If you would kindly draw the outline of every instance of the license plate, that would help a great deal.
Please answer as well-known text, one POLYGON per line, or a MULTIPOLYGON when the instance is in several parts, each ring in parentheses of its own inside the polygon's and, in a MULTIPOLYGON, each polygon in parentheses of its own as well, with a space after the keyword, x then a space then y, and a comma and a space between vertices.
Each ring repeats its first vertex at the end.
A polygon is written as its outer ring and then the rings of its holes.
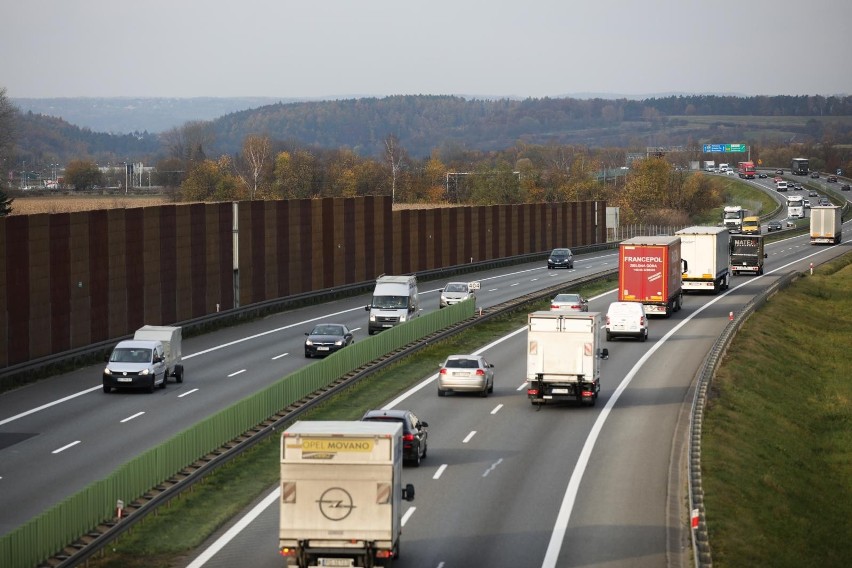
POLYGON ((455 372, 454 375, 456 377, 469 377, 471 373, 467 372, 455 372))
POLYGON ((329 349, 329 347, 325 347, 321 346, 319 347, 317 347, 317 351, 328 351, 329 349))
POLYGON ((322 567, 339 567, 346 568, 353 567, 354 563, 353 559, 343 558, 319 558, 318 561, 319 561, 318 565, 322 567))
POLYGON ((119 382, 132 382, 133 379, 130 377, 118 377, 117 380, 119 382))
POLYGON ((393 327, 393 325, 391 324, 383 324, 382 327, 389 328, 393 327))
POLYGON ((568 394, 568 389, 564 388, 555 388, 550 391, 554 394, 568 394))

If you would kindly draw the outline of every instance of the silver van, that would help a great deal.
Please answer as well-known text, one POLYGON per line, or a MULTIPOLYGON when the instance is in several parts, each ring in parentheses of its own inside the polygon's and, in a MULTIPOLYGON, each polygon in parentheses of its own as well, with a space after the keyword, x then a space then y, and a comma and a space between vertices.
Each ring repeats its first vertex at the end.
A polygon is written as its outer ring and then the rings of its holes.
POLYGON ((643 304, 639 302, 613 302, 610 305, 606 314, 605 325, 606 340, 609 341, 616 337, 633 337, 645 342, 648 337, 648 319, 645 312, 643 304))
POLYGON ((152 393, 156 387, 165 388, 167 384, 168 368, 165 361, 165 350, 162 342, 153 340, 128 340, 119 342, 107 359, 103 374, 103 392, 108 393, 114 388, 142 388, 152 393))
POLYGON ((365 307, 369 314, 368 331, 370 335, 408 321, 419 315, 419 299, 416 276, 412 275, 404 276, 383 276, 377 279, 371 304, 365 307))

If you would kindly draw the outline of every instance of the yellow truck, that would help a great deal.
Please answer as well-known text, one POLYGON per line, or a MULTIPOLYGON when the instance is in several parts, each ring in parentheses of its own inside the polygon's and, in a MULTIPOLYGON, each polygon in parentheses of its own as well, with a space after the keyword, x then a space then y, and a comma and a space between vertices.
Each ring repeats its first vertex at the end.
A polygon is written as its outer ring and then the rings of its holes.
POLYGON ((755 235, 761 233, 760 217, 756 216, 749 216, 744 219, 742 223, 742 233, 755 235))

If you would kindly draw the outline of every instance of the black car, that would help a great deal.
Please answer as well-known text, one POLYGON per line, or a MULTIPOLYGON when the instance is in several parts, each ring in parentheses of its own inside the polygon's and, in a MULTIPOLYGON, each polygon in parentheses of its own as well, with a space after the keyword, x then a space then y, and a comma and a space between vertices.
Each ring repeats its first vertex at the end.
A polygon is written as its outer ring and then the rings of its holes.
POLYGON ((768 174, 762 172, 758 174, 758 178, 763 179, 768 178, 768 174))
POLYGON ((843 184, 841 187, 841 191, 850 191, 850 184, 843 184))
POLYGON ((778 175, 783 175, 783 169, 777 169, 776 171, 775 169, 775 174, 778 175))
POLYGON ((836 183, 837 181, 837 177, 833 175, 829 175, 826 179, 826 182, 829 183, 836 183))
POLYGON ((818 197, 819 195, 819 193, 815 190, 809 190, 808 195, 810 197, 818 197))
POLYGON ((324 323, 315 326, 311 332, 305 333, 307 337, 304 347, 305 357, 310 358, 314 356, 323 356, 328 355, 349 345, 354 343, 354 335, 345 324, 329 323, 324 323))
POLYGON ((567 248, 557 248, 552 251, 547 261, 547 269, 563 268, 572 269, 574 265, 573 260, 573 255, 571 250, 567 248))
POLYGON ((395 409, 385 410, 378 409, 367 411, 361 420, 379 422, 397 422, 403 424, 403 459, 416 466, 420 466, 421 460, 427 456, 428 423, 421 421, 411 410, 399 410, 395 409))
POLYGON ((782 229, 782 225, 780 221, 770 221, 767 225, 767 232, 775 231, 779 231, 782 229))
POLYGON ((820 176, 819 172, 817 171, 813 171, 810 175, 811 178, 818 179, 820 176))

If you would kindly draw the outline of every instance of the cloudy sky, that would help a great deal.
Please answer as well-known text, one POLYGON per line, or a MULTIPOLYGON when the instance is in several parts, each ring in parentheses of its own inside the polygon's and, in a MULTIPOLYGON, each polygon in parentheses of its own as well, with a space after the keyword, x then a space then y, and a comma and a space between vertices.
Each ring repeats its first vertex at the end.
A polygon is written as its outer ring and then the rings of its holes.
POLYGON ((416 94, 516 97, 553 97, 588 94, 643 95, 673 93, 717 93, 751 95, 852 94, 852 0, 718 0, 713 2, 693 0, 295 0, 0 0, 0 85, 9 97, 214 97, 263 96, 287 98, 378 96, 416 94))

